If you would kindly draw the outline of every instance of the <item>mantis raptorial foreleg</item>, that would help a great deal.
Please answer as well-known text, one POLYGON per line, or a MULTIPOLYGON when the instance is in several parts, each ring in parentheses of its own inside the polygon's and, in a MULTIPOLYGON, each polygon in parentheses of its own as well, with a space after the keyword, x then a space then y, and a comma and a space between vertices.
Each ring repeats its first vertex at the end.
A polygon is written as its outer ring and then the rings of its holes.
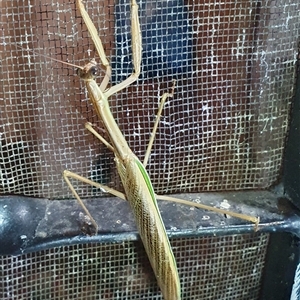
MULTIPOLYGON (((63 175, 72 192, 83 208, 91 220, 97 230, 97 225, 72 185, 69 179, 71 178, 76 179, 96 187, 128 201, 132 209, 140 235, 152 267, 165 300, 181 300, 181 294, 180 283, 176 263, 157 204, 155 194, 148 174, 145 168, 149 157, 161 111, 167 98, 173 95, 175 84, 173 85, 172 93, 163 95, 160 106, 145 157, 144 163, 142 163, 131 150, 114 119, 109 107, 108 98, 112 95, 125 88, 137 79, 140 73, 141 55, 141 38, 140 27, 138 17, 138 7, 135 0, 131 0, 132 53, 134 70, 132 74, 124 81, 106 89, 108 84, 111 72, 111 68, 107 59, 100 39, 98 36, 97 31, 80 0, 76 0, 77 6, 86 25, 97 50, 101 61, 106 69, 106 74, 99 87, 94 79, 97 69, 97 65, 94 60, 83 67, 79 67, 78 74, 85 82, 89 96, 99 117, 102 121, 108 137, 109 141, 105 139, 95 130, 91 124, 87 123, 86 128, 98 138, 114 153, 116 166, 124 188, 125 195, 110 188, 68 171, 64 171, 63 175)), ((194 206, 198 206, 199 204, 169 197, 170 200, 194 206)), ((218 209, 219 213, 230 214, 230 212, 218 209)), ((216 210, 213 208, 205 207, 205 209, 216 210)), ((238 215, 241 217, 245 219, 245 215, 238 215)))

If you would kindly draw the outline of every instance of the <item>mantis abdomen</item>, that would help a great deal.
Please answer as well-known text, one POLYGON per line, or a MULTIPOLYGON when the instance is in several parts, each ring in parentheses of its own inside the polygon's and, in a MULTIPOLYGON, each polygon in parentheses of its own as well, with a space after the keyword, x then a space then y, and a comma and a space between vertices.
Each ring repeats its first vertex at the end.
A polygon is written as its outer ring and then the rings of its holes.
POLYGON ((125 191, 126 197, 133 211, 139 233, 158 282, 165 300, 177 300, 181 299, 180 292, 180 283, 176 263, 166 232, 157 204, 153 188, 148 175, 143 165, 134 154, 129 160, 121 161, 116 157, 116 165, 125 191))

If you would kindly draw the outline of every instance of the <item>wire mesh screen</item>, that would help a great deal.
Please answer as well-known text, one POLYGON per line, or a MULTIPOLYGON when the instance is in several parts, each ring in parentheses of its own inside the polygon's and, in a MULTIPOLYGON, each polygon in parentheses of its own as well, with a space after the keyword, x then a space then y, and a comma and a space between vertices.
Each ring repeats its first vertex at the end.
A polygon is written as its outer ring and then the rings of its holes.
MULTIPOLYGON (((279 178, 290 105, 294 90, 294 75, 298 49, 300 14, 300 4, 298 0, 246 1, 159 1, 139 1, 143 48, 142 71, 139 81, 110 99, 112 111, 128 142, 138 157, 143 158, 161 95, 170 90, 174 78, 177 83, 174 97, 167 100, 148 167, 156 192, 161 193, 262 188, 269 186, 279 178)), ((101 127, 101 123, 93 110, 82 82, 77 78, 73 69, 43 56, 45 55, 82 66, 92 58, 98 58, 83 21, 73 2, 63 1, 28 1, 2 1, 0 5, 1 29, 0 49, 1 53, 0 150, 1 193, 13 193, 52 198, 61 198, 71 196, 60 174, 65 168, 97 181, 120 188, 111 153, 97 140, 83 128, 87 120, 101 127)), ((92 1, 84 1, 88 11, 102 39, 107 56, 113 67, 112 84, 123 79, 132 72, 131 41, 129 15, 130 8, 129 1, 92 1)), ((100 193, 78 182, 77 191, 82 195, 88 196, 100 193)), ((103 77, 103 72, 99 77, 99 83, 103 77)))
MULTIPOLYGON (((139 243, 127 241, 119 244, 84 244, 69 246, 63 246, 18 256, 0 256, 1 265, 6 267, 1 269, 1 299, 127 299, 162 299, 149 263, 143 248, 139 243)), ((246 234, 217 237, 187 238, 170 240, 178 263, 178 267, 182 285, 182 299, 247 299, 251 300, 258 299, 262 274, 269 234, 246 234)))

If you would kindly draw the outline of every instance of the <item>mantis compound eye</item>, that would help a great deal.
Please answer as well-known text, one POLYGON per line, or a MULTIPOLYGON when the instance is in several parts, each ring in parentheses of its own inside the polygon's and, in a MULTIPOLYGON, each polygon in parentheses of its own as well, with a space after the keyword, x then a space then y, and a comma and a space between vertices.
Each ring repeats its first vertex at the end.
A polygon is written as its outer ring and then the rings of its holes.
POLYGON ((98 73, 98 69, 95 65, 94 67, 91 67, 89 71, 89 72, 92 76, 96 76, 98 73))
POLYGON ((83 68, 84 69, 78 68, 76 72, 77 74, 80 78, 85 80, 94 79, 94 78, 98 73, 98 67, 94 65, 90 66, 90 63, 83 68))

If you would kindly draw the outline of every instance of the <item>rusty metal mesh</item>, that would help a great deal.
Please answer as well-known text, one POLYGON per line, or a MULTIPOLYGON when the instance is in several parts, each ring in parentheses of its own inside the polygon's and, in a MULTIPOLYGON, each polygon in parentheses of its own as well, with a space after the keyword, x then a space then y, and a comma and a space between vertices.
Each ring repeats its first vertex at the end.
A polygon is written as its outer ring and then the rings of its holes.
MULTIPOLYGON (((131 241, 126 241, 122 243, 69 245, 16 256, 0 256, 1 271, 0 293, 3 300, 10 299, 81 299, 85 300, 90 299, 162 299, 157 284, 146 255, 140 243, 131 241)), ((177 261, 182 287, 182 299, 197 300, 202 299, 237 299, 250 300, 259 299, 259 292, 269 234, 246 234, 217 237, 186 238, 170 240, 177 261)))
MULTIPOLYGON (((267 188, 279 178, 291 100, 294 92, 294 72, 298 49, 300 14, 300 2, 295 0, 237 1, 156 1, 139 1, 144 53, 140 81, 110 99, 113 113, 131 147, 139 157, 143 157, 161 95, 170 89, 173 79, 177 80, 175 97, 167 101, 148 168, 157 193, 267 188)), ((71 197, 68 189, 62 179, 62 170, 68 169, 103 183, 120 188, 111 153, 84 129, 84 124, 87 120, 95 124, 101 125, 89 101, 84 87, 75 74, 75 70, 40 55, 46 55, 82 66, 93 57, 97 57, 85 26, 73 2, 65 1, 27 1, 1 1, 0 6, 1 27, 0 46, 1 59, 0 128, 0 192, 55 198, 71 197)), ((129 1, 92 1, 85 1, 88 11, 102 38, 107 56, 114 68, 113 82, 123 79, 131 72, 129 12, 129 1)), ((95 190, 78 183, 77 189, 79 194, 84 196, 97 195, 95 190)))

